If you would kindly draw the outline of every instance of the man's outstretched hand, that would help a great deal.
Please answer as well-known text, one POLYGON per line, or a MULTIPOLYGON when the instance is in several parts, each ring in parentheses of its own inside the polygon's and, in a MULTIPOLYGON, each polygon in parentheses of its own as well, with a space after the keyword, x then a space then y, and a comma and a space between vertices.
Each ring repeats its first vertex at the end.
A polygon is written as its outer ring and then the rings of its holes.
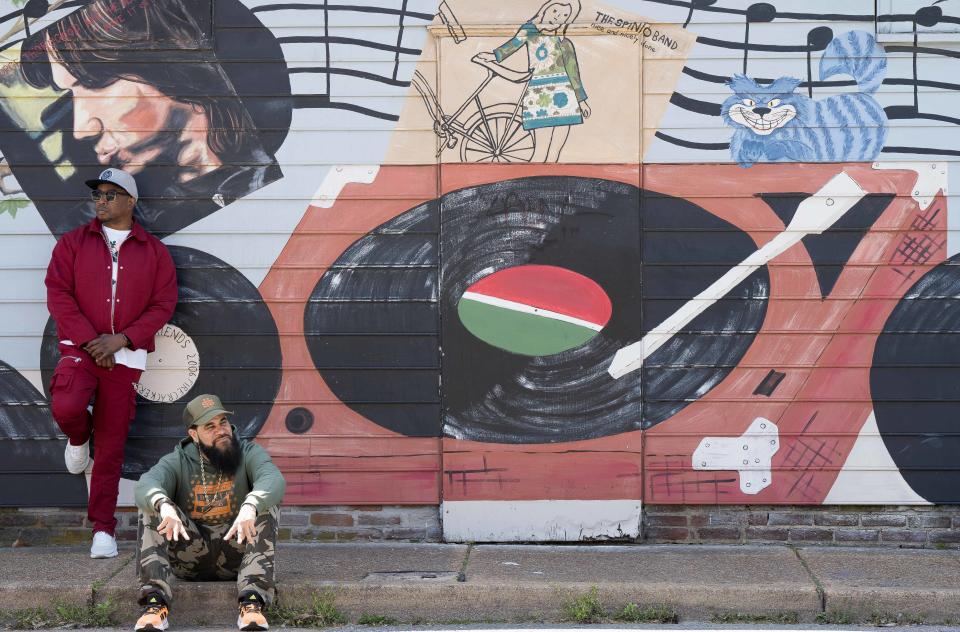
POLYGON ((157 532, 168 540, 178 541, 181 536, 186 541, 191 540, 176 510, 172 504, 168 502, 164 502, 160 507, 159 512, 161 519, 157 532))
POLYGON ((245 539, 252 542, 256 536, 255 522, 256 516, 256 509, 250 504, 243 504, 241 507, 236 519, 230 529, 224 537, 225 540, 229 540, 235 533, 236 535, 238 544, 242 544, 245 539))

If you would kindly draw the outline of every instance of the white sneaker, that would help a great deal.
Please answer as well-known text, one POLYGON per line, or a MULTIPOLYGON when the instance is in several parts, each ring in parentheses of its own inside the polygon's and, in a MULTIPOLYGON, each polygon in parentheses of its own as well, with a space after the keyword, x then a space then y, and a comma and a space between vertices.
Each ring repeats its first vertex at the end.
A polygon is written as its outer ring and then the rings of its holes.
POLYGON ((106 532, 99 531, 94 534, 93 541, 90 552, 90 557, 96 559, 117 557, 118 551, 116 541, 114 537, 106 532))
POLYGON ((64 455, 66 468, 69 473, 74 474, 82 474, 87 467, 89 460, 89 440, 80 446, 72 446, 68 440, 64 455))

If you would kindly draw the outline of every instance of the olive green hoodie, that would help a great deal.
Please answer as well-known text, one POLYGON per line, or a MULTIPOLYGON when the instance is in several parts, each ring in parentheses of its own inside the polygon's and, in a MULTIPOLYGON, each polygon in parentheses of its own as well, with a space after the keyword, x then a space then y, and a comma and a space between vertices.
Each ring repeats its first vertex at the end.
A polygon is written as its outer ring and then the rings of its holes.
MULTIPOLYGON (((285 491, 285 479, 261 445, 239 438, 242 456, 239 465, 233 477, 223 475, 208 462, 204 462, 205 478, 201 475, 200 452, 189 436, 177 445, 174 451, 164 456, 149 471, 142 475, 135 488, 135 500, 139 508, 149 515, 156 513, 155 507, 160 500, 170 499, 196 522, 210 524, 233 521, 242 504, 252 504, 260 514, 279 504, 285 491)), ((237 436, 235 426, 232 433, 237 436)))

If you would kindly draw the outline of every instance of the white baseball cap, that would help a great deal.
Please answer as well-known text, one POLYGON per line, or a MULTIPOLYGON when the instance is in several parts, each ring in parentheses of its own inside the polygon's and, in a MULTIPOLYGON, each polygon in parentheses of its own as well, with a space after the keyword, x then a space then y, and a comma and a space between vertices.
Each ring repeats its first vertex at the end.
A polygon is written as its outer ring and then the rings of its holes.
POLYGON ((138 198, 138 192, 136 183, 134 177, 125 171, 117 168, 109 168, 102 171, 97 179, 86 180, 86 185, 95 190, 99 184, 107 182, 112 183, 120 187, 133 197, 135 202, 138 198))

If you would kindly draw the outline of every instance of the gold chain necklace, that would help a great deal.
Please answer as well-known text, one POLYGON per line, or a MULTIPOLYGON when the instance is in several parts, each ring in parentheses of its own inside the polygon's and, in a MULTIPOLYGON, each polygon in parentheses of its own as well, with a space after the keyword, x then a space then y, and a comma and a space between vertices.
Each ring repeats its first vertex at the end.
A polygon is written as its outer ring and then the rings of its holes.
POLYGON ((223 476, 222 472, 219 473, 215 484, 215 492, 211 498, 205 474, 204 462, 207 458, 200 450, 198 444, 198 451, 200 458, 201 480, 205 495, 205 502, 203 508, 199 511, 203 514, 208 513, 214 509, 222 491, 221 488, 223 481, 223 476))

